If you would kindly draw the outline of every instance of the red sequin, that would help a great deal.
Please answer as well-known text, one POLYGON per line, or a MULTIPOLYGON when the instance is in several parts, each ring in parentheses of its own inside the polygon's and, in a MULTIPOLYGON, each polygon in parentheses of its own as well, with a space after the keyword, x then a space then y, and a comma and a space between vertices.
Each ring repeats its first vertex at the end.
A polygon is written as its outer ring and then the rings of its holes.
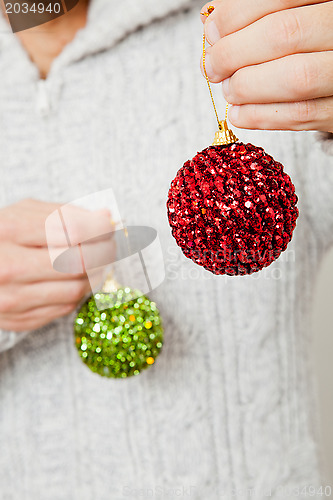
POLYGON ((291 179, 283 170, 283 166, 277 162, 261 148, 248 144, 238 142, 228 146, 211 146, 198 153, 191 161, 187 161, 178 172, 171 184, 167 204, 169 222, 172 229, 172 233, 185 256, 215 274, 242 275, 258 271, 272 263, 286 248, 291 239, 298 215, 297 203, 298 199, 291 179))

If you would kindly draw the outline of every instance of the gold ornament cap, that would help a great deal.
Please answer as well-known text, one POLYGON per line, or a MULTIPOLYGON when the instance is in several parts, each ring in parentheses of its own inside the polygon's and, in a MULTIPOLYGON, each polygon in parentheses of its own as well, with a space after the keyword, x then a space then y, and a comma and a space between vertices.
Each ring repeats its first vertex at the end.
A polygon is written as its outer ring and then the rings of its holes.
POLYGON ((102 293, 113 293, 117 291, 121 286, 120 285, 115 279, 113 275, 113 271, 110 271, 107 276, 104 282, 102 289, 102 293))
POLYGON ((233 131, 228 128, 227 122, 225 119, 223 122, 219 122, 219 130, 215 133, 215 137, 213 142, 212 144, 213 146, 220 145, 228 145, 234 143, 238 141, 238 139, 233 132, 233 131))

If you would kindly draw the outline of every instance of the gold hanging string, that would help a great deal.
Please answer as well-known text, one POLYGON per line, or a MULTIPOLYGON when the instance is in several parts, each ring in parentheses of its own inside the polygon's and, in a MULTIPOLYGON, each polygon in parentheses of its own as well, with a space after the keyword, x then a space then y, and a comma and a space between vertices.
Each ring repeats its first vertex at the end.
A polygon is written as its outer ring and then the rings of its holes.
MULTIPOLYGON (((113 265, 111 265, 111 268, 108 273, 104 281, 103 287, 102 289, 103 293, 112 293, 118 290, 121 286, 117 281, 114 276, 113 265)), ((131 246, 130 246, 128 230, 124 219, 122 219, 118 222, 123 225, 123 229, 125 236, 128 252, 128 256, 130 256, 132 252, 131 251, 131 246)), ((111 217, 110 221, 111 225, 115 227, 119 223, 116 221, 111 217)))
MULTIPOLYGON (((203 63, 203 68, 209 91, 214 110, 218 124, 218 132, 216 132, 214 141, 212 145, 226 145, 231 144, 237 141, 238 139, 228 127, 227 125, 228 111, 229 103, 226 104, 225 119, 223 122, 219 118, 212 92, 211 86, 206 70, 206 38, 204 32, 203 37, 203 57, 202 55, 203 63)), ((213 6, 209 6, 206 12, 202 12, 201 14, 207 17, 212 13, 215 8, 213 6)))
POLYGON ((207 75, 205 62, 206 56, 205 44, 206 40, 205 33, 203 35, 203 67, 205 76, 209 90, 210 95, 214 110, 217 120, 220 131, 222 129, 222 125, 219 119, 218 113, 216 107, 213 96, 211 87, 210 82, 207 75))
MULTIPOLYGON (((217 119, 218 125, 220 130, 222 130, 222 123, 219 119, 216 107, 214 100, 212 91, 209 79, 207 75, 205 62, 206 56, 206 41, 205 32, 203 35, 203 66, 204 72, 208 87, 214 110, 217 119)), ((206 17, 207 17, 215 10, 214 6, 209 6, 206 12, 200 13, 206 17)), ((227 120, 228 110, 228 102, 226 106, 225 120, 227 120)))

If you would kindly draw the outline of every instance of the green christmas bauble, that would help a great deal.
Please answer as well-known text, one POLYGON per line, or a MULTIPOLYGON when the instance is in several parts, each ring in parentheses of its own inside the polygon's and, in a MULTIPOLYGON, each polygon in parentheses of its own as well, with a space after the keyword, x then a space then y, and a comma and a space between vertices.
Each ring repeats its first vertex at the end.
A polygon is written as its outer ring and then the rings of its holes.
POLYGON ((121 288, 111 293, 98 293, 88 299, 81 308, 75 320, 74 327, 75 343, 82 361, 92 370, 102 376, 117 378, 125 378, 133 375, 137 375, 142 371, 153 364, 162 347, 163 339, 163 330, 161 318, 155 303, 151 301, 137 290, 133 290, 129 288, 121 288))

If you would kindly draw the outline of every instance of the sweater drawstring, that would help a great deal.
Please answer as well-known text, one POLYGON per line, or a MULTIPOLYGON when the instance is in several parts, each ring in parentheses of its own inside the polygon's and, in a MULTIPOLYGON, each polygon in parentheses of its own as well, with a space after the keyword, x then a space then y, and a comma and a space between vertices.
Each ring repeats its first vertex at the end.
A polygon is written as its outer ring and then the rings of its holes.
POLYGON ((46 80, 40 79, 37 81, 36 100, 36 107, 37 111, 41 116, 45 117, 52 113, 56 108, 60 97, 63 81, 60 77, 56 79, 53 76, 52 81, 47 78, 46 80))

